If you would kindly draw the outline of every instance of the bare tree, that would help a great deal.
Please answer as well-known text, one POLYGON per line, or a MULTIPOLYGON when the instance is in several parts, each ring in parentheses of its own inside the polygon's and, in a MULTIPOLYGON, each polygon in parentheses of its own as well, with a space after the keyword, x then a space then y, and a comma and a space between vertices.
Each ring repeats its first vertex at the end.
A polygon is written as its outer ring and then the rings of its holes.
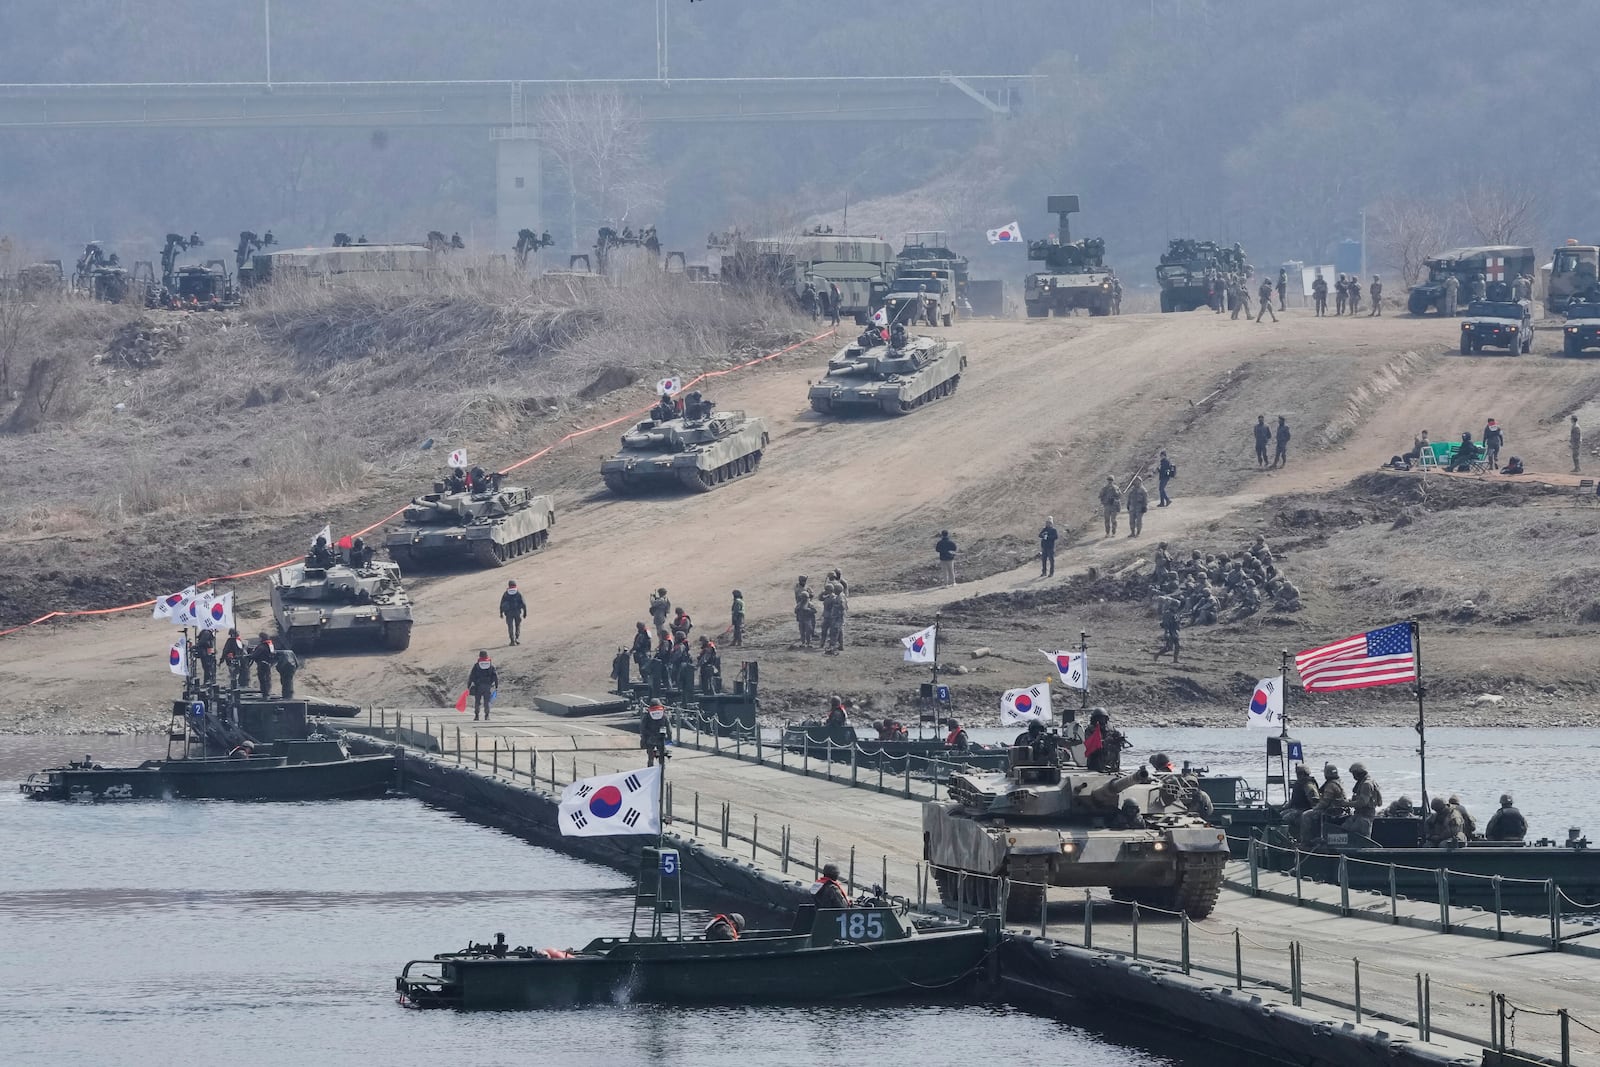
POLYGON ((1416 284, 1421 276, 1427 257, 1444 249, 1454 242, 1455 226, 1450 203, 1414 198, 1392 197, 1376 205, 1372 213, 1373 240, 1387 264, 1399 270, 1404 287, 1408 289, 1416 284))
POLYGON ((661 193, 658 180, 651 171, 647 135, 632 104, 617 90, 581 92, 569 88, 544 101, 538 121, 543 145, 558 164, 566 180, 571 247, 580 247, 578 223, 580 204, 588 204, 593 222, 621 227, 632 213, 660 205, 661 193))
POLYGON ((36 335, 43 312, 39 302, 28 289, 22 266, 14 245, 9 238, 0 238, 0 400, 11 396, 11 366, 18 356, 33 340, 36 335))
POLYGON ((1542 205, 1536 193, 1530 188, 1509 186, 1498 182, 1492 183, 1480 179, 1472 185, 1463 189, 1460 195, 1461 209, 1474 233, 1486 245, 1527 244, 1531 242, 1542 218, 1542 205))

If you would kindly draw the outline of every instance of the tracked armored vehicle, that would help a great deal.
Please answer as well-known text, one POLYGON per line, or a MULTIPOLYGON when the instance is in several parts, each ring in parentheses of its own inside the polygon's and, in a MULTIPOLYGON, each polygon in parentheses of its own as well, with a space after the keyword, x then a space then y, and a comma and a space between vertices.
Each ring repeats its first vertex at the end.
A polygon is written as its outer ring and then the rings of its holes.
POLYGON ((927 403, 953 394, 968 363, 963 344, 921 336, 909 339, 899 348, 881 344, 865 348, 860 341, 844 348, 829 361, 826 375, 811 386, 809 396, 812 409, 827 414, 851 414, 877 412, 893 415, 909 413, 927 403))
POLYGON ((949 803, 934 801, 923 804, 925 857, 932 866, 943 903, 992 908, 998 905, 1000 878, 1009 879, 1007 917, 1019 921, 1038 918, 1047 886, 1108 887, 1115 898, 1205 918, 1215 906, 1229 852, 1226 834, 1189 809, 1198 788, 1179 774, 1153 774, 1145 767, 1126 775, 1088 770, 1058 756, 1054 744, 1012 747, 1006 772, 956 771, 948 778, 949 803))
POLYGON ((770 438, 764 420, 738 411, 719 411, 698 392, 690 392, 672 400, 664 400, 653 409, 650 417, 622 435, 622 451, 602 462, 601 473, 608 489, 622 495, 676 488, 702 492, 756 471, 770 438))
POLYGON ((279 631, 297 652, 306 652, 325 639, 346 640, 401 651, 409 646, 412 623, 411 601, 402 586, 399 564, 387 561, 338 562, 328 566, 317 566, 308 560, 284 566, 270 575, 271 603, 279 631))
POLYGON ((525 488, 501 485, 499 475, 494 475, 486 492, 449 492, 444 482, 436 482, 432 493, 414 498, 402 515, 403 526, 387 531, 384 543, 390 557, 406 568, 431 565, 473 565, 494 568, 545 546, 556 520, 553 499, 525 488))
POLYGON ((1024 281, 1024 298, 1027 315, 1031 317, 1064 316, 1077 309, 1087 310, 1092 317, 1110 315, 1113 307, 1113 271, 1104 264, 1105 244, 1103 238, 1070 239, 1069 214, 1079 211, 1079 198, 1074 194, 1047 197, 1047 209, 1058 216, 1058 236, 1049 240, 1032 241, 1029 245, 1029 260, 1044 263, 1044 270, 1027 275, 1024 281))

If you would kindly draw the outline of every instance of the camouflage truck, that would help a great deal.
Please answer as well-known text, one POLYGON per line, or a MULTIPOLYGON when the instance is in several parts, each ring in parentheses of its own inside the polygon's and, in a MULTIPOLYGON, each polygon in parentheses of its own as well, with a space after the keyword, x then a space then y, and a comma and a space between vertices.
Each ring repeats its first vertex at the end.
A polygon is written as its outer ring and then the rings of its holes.
POLYGON ((1465 311, 1472 298, 1473 282, 1480 277, 1484 282, 1487 301, 1509 301, 1513 299, 1513 285, 1519 275, 1534 276, 1534 249, 1523 246, 1478 246, 1447 250, 1425 260, 1428 276, 1409 290, 1407 304, 1410 314, 1420 316, 1432 311, 1454 314, 1465 311), (1455 307, 1448 308, 1447 279, 1456 278, 1455 307))
POLYGON ((901 249, 897 256, 898 273, 908 273, 929 269, 949 271, 953 278, 957 311, 963 314, 972 314, 972 306, 968 297, 970 274, 968 258, 958 254, 949 247, 948 234, 944 231, 915 231, 904 234, 901 249))
POLYGON ((305 560, 280 568, 269 576, 272 609, 279 631, 297 652, 307 652, 326 638, 377 645, 394 651, 408 648, 412 625, 412 605, 402 585, 399 565, 390 561, 339 562, 323 568, 305 560))
POLYGON ((1546 312, 1552 316, 1567 312, 1568 305, 1576 300, 1591 304, 1600 303, 1600 246, 1579 244, 1570 238, 1564 245, 1554 250, 1545 293, 1546 312))
MULTIPOLYGON (((1160 311, 1165 312, 1182 312, 1210 306, 1213 298, 1213 285, 1224 287, 1231 276, 1242 281, 1250 278, 1251 268, 1239 243, 1225 248, 1212 241, 1199 241, 1187 238, 1170 239, 1168 250, 1162 254, 1157 270, 1157 279, 1160 290, 1160 311)), ((1218 295, 1217 299, 1226 301, 1226 295, 1218 295)))
POLYGON ((930 297, 935 304, 934 321, 947 327, 952 325, 958 316, 954 271, 938 268, 919 268, 898 275, 883 298, 882 304, 890 324, 898 323, 910 327, 919 323, 928 324, 920 306, 923 297, 930 297))
POLYGON ((968 363, 963 344, 921 336, 908 339, 901 348, 880 344, 865 347, 860 340, 844 348, 830 360, 824 377, 810 386, 809 399, 813 410, 827 414, 852 414, 878 412, 895 415, 912 412, 927 403, 953 394, 968 363))
POLYGON ((500 475, 494 474, 484 492, 449 492, 444 482, 435 482, 433 492, 414 498, 402 514, 402 526, 386 531, 384 546, 392 559, 408 569, 420 565, 472 565, 496 567, 544 547, 556 522, 552 497, 534 493, 528 488, 502 485, 500 475))
POLYGON ((1047 886, 1110 888, 1115 898, 1205 918, 1215 906, 1229 852, 1225 833, 1194 811, 1199 785, 1185 775, 1152 773, 1146 766, 1131 774, 1089 771, 1052 745, 1014 746, 1005 772, 965 769, 950 773, 947 802, 931 801, 923 804, 924 857, 932 866, 942 902, 953 906, 958 899, 978 908, 994 908, 999 903, 1000 879, 1008 879, 1007 915, 1016 922, 1038 918, 1047 886))
POLYGON ((703 493, 757 470, 770 437, 764 420, 738 411, 720 411, 695 390, 658 403, 648 418, 621 436, 622 451, 602 462, 601 474, 607 488, 621 496, 676 487, 703 493))
POLYGON ((1103 263, 1105 248, 1104 240, 1097 237, 1074 241, 1070 240, 1069 215, 1079 210, 1079 197, 1073 194, 1047 197, 1047 210, 1058 215, 1058 232, 1054 238, 1029 242, 1029 261, 1043 262, 1046 269, 1026 275, 1024 286, 1024 301, 1028 317, 1047 317, 1052 311, 1059 317, 1077 309, 1086 310, 1093 316, 1110 315, 1113 302, 1113 272, 1103 263))

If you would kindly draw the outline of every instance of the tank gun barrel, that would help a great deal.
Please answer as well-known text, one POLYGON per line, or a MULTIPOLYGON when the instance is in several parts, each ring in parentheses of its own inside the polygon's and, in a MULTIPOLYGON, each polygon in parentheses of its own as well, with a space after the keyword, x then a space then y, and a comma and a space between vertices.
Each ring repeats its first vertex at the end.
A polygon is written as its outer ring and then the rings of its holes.
POLYGON ((1149 784, 1151 780, 1149 769, 1141 765, 1137 772, 1108 782, 1094 789, 1090 794, 1090 798, 1096 805, 1107 808, 1116 808, 1118 796, 1137 785, 1149 784))

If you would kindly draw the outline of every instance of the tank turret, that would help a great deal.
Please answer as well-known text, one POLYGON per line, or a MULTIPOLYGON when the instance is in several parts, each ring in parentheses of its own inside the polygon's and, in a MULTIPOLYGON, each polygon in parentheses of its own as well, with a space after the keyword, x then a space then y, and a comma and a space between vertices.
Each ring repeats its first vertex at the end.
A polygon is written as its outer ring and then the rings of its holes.
POLYGON ((621 436, 622 451, 601 463, 602 478, 609 489, 622 495, 666 488, 682 488, 704 492, 756 470, 770 438, 764 420, 738 411, 718 410, 697 391, 659 402, 650 415, 621 436))

